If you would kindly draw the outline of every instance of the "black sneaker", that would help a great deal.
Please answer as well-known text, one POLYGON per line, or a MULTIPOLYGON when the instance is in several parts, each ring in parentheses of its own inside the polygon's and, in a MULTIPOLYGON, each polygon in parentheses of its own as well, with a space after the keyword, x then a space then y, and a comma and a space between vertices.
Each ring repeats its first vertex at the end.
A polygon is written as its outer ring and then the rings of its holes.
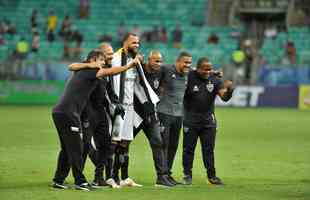
POLYGON ((167 175, 161 175, 163 176, 158 176, 155 186, 166 187, 172 187, 176 185, 170 182, 167 175))
POLYGON ((51 186, 52 187, 58 189, 68 189, 69 187, 63 183, 61 183, 53 182, 51 186))
POLYGON ((176 181, 171 175, 167 175, 169 176, 167 177, 170 182, 175 185, 180 185, 183 183, 176 181))
POLYGON ((211 184, 218 185, 223 185, 224 184, 220 178, 216 177, 211 177, 213 178, 208 178, 208 180, 211 184))
POLYGON ((183 179, 183 184, 187 185, 191 185, 192 183, 192 176, 188 175, 185 175, 183 179))
POLYGON ((96 189, 90 185, 90 184, 86 182, 84 183, 83 183, 79 185, 75 185, 75 189, 85 191, 90 191, 94 189, 96 189))

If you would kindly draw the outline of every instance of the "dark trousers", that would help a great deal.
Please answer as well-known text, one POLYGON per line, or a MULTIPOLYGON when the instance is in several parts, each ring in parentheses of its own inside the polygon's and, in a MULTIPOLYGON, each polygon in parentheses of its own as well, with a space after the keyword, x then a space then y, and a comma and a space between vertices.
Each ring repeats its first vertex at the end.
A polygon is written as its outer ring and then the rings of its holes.
POLYGON ((174 160, 177 150, 179 142, 180 131, 182 126, 183 118, 184 117, 178 116, 179 117, 163 114, 164 113, 159 113, 160 125, 161 133, 163 141, 165 158, 167 161, 167 165, 166 163, 168 174, 172 174, 172 168, 174 160))
MULTIPOLYGON (((111 143, 111 136, 109 133, 109 126, 108 122, 106 118, 102 118, 102 120, 96 122, 94 126, 93 127, 93 142, 95 146, 91 148, 90 153, 89 151, 89 156, 91 160, 95 166, 95 176, 93 180, 98 181, 103 179, 103 173, 105 168, 106 175, 106 179, 111 178, 112 174, 113 158, 114 149, 111 143)), ((106 113, 102 113, 103 116, 106 113)))
POLYGON ((83 160, 83 145, 84 147, 81 131, 80 121, 79 120, 62 113, 53 113, 52 115, 54 123, 58 132, 58 137, 59 135, 61 149, 58 156, 57 168, 54 177, 53 181, 59 183, 63 183, 65 179, 68 175, 71 167, 75 181, 74 183, 78 185, 82 183, 87 182, 83 172, 84 161, 83 160), (71 129, 75 126, 76 128, 71 129))
POLYGON ((166 174, 167 170, 165 156, 163 147, 163 142, 162 137, 160 133, 160 124, 158 121, 154 121, 149 123, 145 121, 143 121, 139 127, 134 129, 134 138, 142 129, 148 140, 151 147, 154 164, 157 175, 158 176, 165 174, 166 174))
POLYGON ((198 138, 199 137, 201 145, 201 148, 203 160, 204 165, 207 171, 208 178, 211 178, 216 176, 214 159, 214 153, 216 134, 216 128, 214 127, 207 128, 195 127, 185 127, 184 125, 183 132, 183 167, 183 171, 185 175, 192 175, 192 171, 195 149, 198 138))

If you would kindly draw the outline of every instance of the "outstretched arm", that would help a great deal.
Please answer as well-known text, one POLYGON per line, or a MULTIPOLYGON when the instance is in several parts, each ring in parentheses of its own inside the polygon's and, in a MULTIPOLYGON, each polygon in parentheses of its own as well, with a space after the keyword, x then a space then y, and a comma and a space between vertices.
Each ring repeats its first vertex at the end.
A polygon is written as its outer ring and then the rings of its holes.
POLYGON ((69 65, 68 66, 69 70, 72 71, 76 71, 87 68, 96 68, 100 69, 102 66, 102 65, 106 64, 102 61, 101 62, 97 62, 85 63, 73 63, 69 65))
POLYGON ((97 78, 101 78, 105 76, 118 74, 131 68, 136 66, 139 62, 139 58, 137 56, 136 58, 126 65, 124 66, 117 66, 110 68, 100 68, 96 75, 97 78))

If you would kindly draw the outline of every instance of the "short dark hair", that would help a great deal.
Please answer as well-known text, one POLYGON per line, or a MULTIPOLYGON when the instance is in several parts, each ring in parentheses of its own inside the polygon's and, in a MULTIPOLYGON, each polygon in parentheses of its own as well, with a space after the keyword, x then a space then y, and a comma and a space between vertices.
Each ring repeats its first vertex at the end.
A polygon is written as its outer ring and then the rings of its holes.
POLYGON ((202 65, 204 62, 209 62, 209 59, 206 57, 202 57, 198 59, 197 64, 197 69, 199 69, 202 65))
POLYGON ((100 51, 101 50, 95 49, 93 50, 87 55, 86 62, 91 62, 89 61, 93 58, 98 58, 100 56, 104 56, 104 54, 100 51))
POLYGON ((134 33, 130 32, 129 32, 127 33, 126 33, 122 39, 122 43, 123 43, 131 36, 137 37, 139 36, 134 33))
POLYGON ((192 57, 192 56, 189 52, 183 51, 181 52, 180 52, 177 58, 177 60, 179 60, 183 57, 192 57))

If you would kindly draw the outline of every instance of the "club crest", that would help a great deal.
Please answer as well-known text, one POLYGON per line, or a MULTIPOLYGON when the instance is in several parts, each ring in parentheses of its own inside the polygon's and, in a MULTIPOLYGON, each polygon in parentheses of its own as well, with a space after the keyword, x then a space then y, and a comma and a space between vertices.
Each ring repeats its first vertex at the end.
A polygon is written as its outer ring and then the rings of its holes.
POLYGON ((210 92, 212 92, 214 89, 214 83, 213 85, 210 81, 206 86, 207 90, 210 92))

